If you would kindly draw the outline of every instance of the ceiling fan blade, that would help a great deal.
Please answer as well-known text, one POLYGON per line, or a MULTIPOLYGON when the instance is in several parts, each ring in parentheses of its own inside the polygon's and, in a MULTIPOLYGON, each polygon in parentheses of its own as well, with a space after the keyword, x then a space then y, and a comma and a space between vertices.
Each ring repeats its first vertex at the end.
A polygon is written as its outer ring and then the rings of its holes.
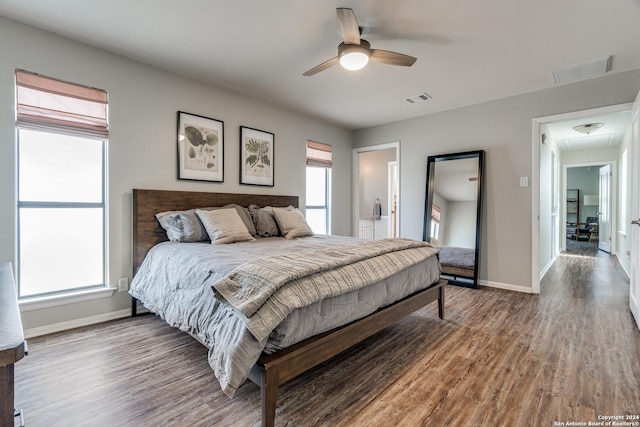
POLYGON ((351 44, 360 45, 360 30, 353 10, 349 8, 337 8, 337 16, 339 31, 345 44, 351 44))
POLYGON ((339 58, 338 57, 334 57, 334 58, 328 60, 304 73, 303 76, 311 76, 324 70, 338 63, 339 62, 339 58))
POLYGON ((411 66, 416 62, 417 58, 407 55, 395 52, 383 50, 375 49, 371 49, 370 61, 373 61, 391 65, 402 66, 411 66))

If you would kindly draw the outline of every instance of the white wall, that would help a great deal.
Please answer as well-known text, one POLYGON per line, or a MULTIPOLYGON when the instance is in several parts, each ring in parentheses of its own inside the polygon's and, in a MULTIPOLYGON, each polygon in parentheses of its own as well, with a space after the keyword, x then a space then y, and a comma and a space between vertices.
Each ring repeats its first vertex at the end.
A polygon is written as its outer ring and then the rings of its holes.
POLYGON ((388 191, 388 163, 395 160, 396 153, 396 149, 375 150, 359 153, 359 211, 359 218, 368 218, 372 216, 374 199, 379 198, 382 206, 382 215, 386 216, 389 208, 388 191))
POLYGON ((447 218, 449 222, 443 245, 467 248, 475 248, 476 238, 476 219, 477 203, 474 201, 450 201, 448 204, 447 218))
MULTIPOLYGON (((362 147, 389 141, 402 141, 401 157, 401 219, 403 236, 420 239, 422 234, 427 156, 448 153, 480 149, 486 150, 484 202, 480 254, 480 279, 490 285, 527 291, 531 289, 532 231, 532 200, 531 187, 519 187, 519 176, 532 176, 532 118, 631 102, 640 89, 640 69, 630 72, 615 74, 503 99, 360 130, 355 133, 355 147, 362 147)), ((438 95, 428 102, 438 103, 438 95)))
MULTIPOLYGON (((627 182, 626 193, 626 213, 624 216, 621 208, 618 212, 618 225, 617 230, 613 230, 612 233, 616 233, 618 238, 617 255, 622 266, 628 275, 630 275, 631 268, 630 259, 630 253, 631 248, 629 224, 632 219, 631 197, 632 187, 632 172, 631 168, 632 162, 632 148, 631 137, 632 129, 630 125, 626 131, 622 141, 618 148, 620 161, 618 163, 620 170, 622 167, 622 157, 625 150, 627 151, 627 171, 626 176, 623 176, 622 171, 619 175, 618 184, 618 188, 623 189, 621 184, 623 180, 627 182)), ((619 204, 622 209, 621 200, 619 204)))
MULTIPOLYGON (((0 17, 0 200, 0 261, 15 261, 15 203, 14 70, 20 68, 65 80, 107 90, 109 94, 109 117, 110 129, 109 150, 109 260, 108 273, 112 286, 119 277, 131 277, 131 190, 135 188, 300 195, 300 205, 305 206, 305 141, 309 139, 331 144, 333 148, 332 191, 332 227, 335 234, 351 235, 351 163, 352 135, 350 131, 289 111, 277 108, 264 102, 205 85, 59 36, 0 17), (214 118, 224 122, 224 183, 210 183, 176 180, 176 114, 178 110, 214 118), (275 133, 275 187, 240 186, 238 182, 239 146, 239 128, 241 124, 275 133)), ((79 319, 95 316, 109 317, 113 313, 128 309, 130 300, 127 293, 116 293, 113 297, 45 309, 23 312, 24 329, 42 328, 57 323, 71 324, 79 319)))

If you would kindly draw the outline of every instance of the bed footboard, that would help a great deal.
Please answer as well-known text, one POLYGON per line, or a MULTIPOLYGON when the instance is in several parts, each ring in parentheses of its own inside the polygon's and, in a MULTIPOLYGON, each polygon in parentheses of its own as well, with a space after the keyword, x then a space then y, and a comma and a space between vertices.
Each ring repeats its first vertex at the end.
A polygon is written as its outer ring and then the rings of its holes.
POLYGON ((440 318, 444 320, 444 302, 445 298, 444 287, 446 280, 440 281, 426 289, 413 294, 364 318, 327 332, 310 338, 292 346, 272 354, 263 354, 251 371, 249 378, 261 388, 262 416, 262 427, 274 427, 278 392, 278 386, 351 347, 387 327, 403 319, 415 311, 434 301, 438 300, 438 313, 440 318))

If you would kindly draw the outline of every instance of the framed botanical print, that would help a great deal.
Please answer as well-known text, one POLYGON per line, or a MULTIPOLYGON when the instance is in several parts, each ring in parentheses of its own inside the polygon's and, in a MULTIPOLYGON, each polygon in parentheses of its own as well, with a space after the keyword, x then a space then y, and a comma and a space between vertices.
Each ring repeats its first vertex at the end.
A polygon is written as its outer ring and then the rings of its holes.
POLYGON ((267 186, 274 186, 274 134, 269 132, 259 130, 241 126, 240 129, 240 184, 267 186))
POLYGON ((214 119, 178 111, 177 141, 178 149, 178 178, 185 180, 196 180, 218 182, 223 182, 224 178, 224 123, 214 119))

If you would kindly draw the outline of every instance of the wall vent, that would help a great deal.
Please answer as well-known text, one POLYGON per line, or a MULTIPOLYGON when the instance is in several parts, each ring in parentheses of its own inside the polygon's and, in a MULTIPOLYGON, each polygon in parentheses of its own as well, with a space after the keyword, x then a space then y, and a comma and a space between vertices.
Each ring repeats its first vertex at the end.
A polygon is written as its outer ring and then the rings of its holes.
POLYGON ((433 99, 432 96, 426 93, 422 93, 417 95, 410 97, 404 99, 404 102, 410 104, 414 104, 426 101, 430 99, 433 99))

